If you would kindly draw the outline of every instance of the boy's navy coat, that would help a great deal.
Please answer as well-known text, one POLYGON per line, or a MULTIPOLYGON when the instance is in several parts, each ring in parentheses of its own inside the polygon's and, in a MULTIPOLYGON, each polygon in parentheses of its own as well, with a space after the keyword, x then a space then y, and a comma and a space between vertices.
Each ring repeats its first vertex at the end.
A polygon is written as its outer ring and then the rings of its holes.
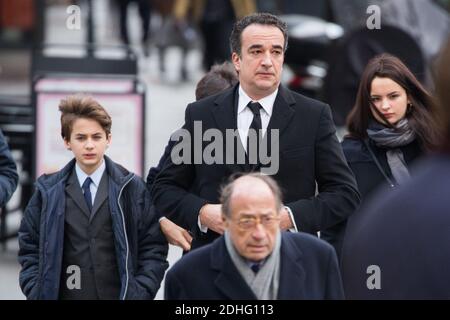
POLYGON ((16 189, 18 182, 18 177, 16 165, 10 151, 4 135, 0 129, 0 207, 2 207, 6 204, 13 194, 16 189))
MULTIPOLYGON (((156 294, 168 265, 166 259, 168 247, 166 241, 160 231, 158 222, 155 216, 149 213, 150 201, 144 182, 139 178, 105 156, 106 169, 109 176, 109 202, 117 261, 121 284, 120 299, 153 299, 156 294)), ((24 213, 19 232, 19 261, 22 267, 19 280, 23 292, 28 299, 57 299, 59 293, 64 236, 65 204, 65 187, 67 180, 75 165, 75 158, 60 171, 53 174, 41 176, 36 183, 36 189, 24 213)))

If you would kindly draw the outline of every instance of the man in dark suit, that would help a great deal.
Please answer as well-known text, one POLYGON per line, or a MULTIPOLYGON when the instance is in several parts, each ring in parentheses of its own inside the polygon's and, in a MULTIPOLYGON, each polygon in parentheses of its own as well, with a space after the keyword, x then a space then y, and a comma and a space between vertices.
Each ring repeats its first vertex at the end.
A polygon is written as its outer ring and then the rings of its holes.
POLYGON ((303 233, 280 232, 280 213, 283 208, 281 200, 281 192, 275 181, 268 176, 257 173, 252 173, 237 178, 224 187, 221 196, 223 222, 226 229, 224 235, 212 243, 185 256, 167 273, 165 285, 165 298, 169 300, 174 299, 240 299, 244 300, 305 299, 343 299, 343 290, 336 255, 332 247, 324 241, 303 233))
POLYGON ((329 107, 322 103, 292 92, 280 85, 280 81, 287 41, 286 25, 275 16, 268 14, 253 14, 242 19, 235 24, 230 40, 233 63, 239 75, 239 84, 219 94, 187 105, 184 129, 191 139, 182 139, 180 145, 192 141, 190 149, 183 149, 182 158, 194 158, 179 162, 173 160, 174 151, 156 180, 152 189, 152 196, 155 206, 176 223, 194 232, 193 248, 209 243, 224 231, 219 194, 220 185, 234 172, 263 171, 272 175, 281 187, 286 205, 282 210, 280 223, 282 230, 291 229, 312 233, 331 227, 347 218, 355 209, 360 200, 354 177, 347 165, 337 139, 329 107), (206 141, 198 142, 208 130, 220 130, 225 143, 221 144, 220 138, 213 142, 223 148, 215 150, 215 156, 224 155, 225 161, 206 161, 203 157, 211 148, 206 141), (239 133, 233 137, 231 147, 228 138, 230 131, 239 133), (242 150, 248 151, 242 164, 242 150), (269 156, 264 159, 264 145, 269 156), (255 162, 254 150, 258 150, 255 162))

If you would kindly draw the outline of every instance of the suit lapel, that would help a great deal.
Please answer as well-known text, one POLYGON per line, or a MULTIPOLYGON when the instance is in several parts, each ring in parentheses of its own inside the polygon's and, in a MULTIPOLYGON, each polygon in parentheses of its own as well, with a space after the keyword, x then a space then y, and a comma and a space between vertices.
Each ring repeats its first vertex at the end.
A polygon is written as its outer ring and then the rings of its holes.
MULTIPOLYGON (((275 100, 271 117, 265 134, 263 138, 262 144, 267 146, 266 153, 268 156, 271 155, 271 139, 272 137, 270 133, 272 129, 279 129, 279 138, 281 139, 282 132, 288 125, 292 119, 295 113, 294 109, 290 106, 296 104, 295 100, 289 92, 284 87, 280 85, 277 96, 275 100)), ((261 168, 261 165, 259 164, 254 166, 253 170, 258 172, 261 168)), ((278 140, 276 143, 280 143, 278 140)))
MULTIPOLYGON (((277 96, 275 100, 271 117, 266 132, 263 143, 267 143, 267 155, 271 154, 270 129, 278 129, 280 140, 283 131, 284 131, 291 121, 295 113, 294 109, 290 107, 296 103, 290 92, 280 85, 277 96)), ((237 117, 238 101, 239 97, 238 92, 239 83, 231 91, 231 89, 222 95, 219 95, 215 102, 215 107, 211 109, 215 120, 217 128, 221 130, 223 137, 226 137, 226 129, 237 130, 237 117), (232 112, 230 106, 233 106, 232 112)), ((237 164, 235 160, 233 164, 229 165, 233 172, 240 171, 259 170, 261 166, 249 166, 245 164, 237 164)), ((243 152, 245 151, 240 138, 236 141, 235 155, 238 148, 243 152)))
MULTIPOLYGON (((212 113, 216 123, 216 127, 221 131, 224 138, 224 142, 226 145, 226 130, 228 129, 237 130, 237 120, 238 98, 238 84, 234 88, 227 91, 227 92, 219 96, 214 102, 216 107, 212 108, 212 113)), ((237 151, 242 152, 245 156, 245 150, 242 144, 240 137, 236 137, 234 143, 234 156, 233 163, 228 165, 232 170, 234 172, 239 172, 246 171, 245 163, 241 164, 237 164, 237 151)), ((227 153, 227 150, 224 151, 225 158, 227 153)), ((226 157, 224 160, 226 161, 226 157)))
POLYGON ((108 195, 108 175, 106 170, 105 170, 100 181, 99 185, 94 201, 94 203, 92 211, 89 222, 91 223, 96 213, 102 205, 105 200, 107 199, 108 195))
POLYGON ((88 218, 89 220, 90 214, 89 210, 88 208, 80 186, 77 177, 76 173, 74 169, 66 185, 65 190, 68 196, 72 198, 74 202, 88 218))
POLYGON ((270 129, 278 129, 281 137, 282 132, 288 125, 292 119, 295 113, 294 109, 290 106, 296 103, 290 92, 286 90, 283 86, 280 86, 277 96, 275 100, 271 118, 268 125, 267 130, 266 137, 270 129))
POLYGON ((256 300, 256 297, 239 272, 232 261, 226 248, 225 241, 223 236, 214 242, 211 252, 211 268, 218 271, 218 275, 215 280, 214 283, 218 290, 222 292, 226 297, 228 299, 251 300, 256 300))
POLYGON ((282 244, 280 250, 281 257, 280 281, 278 293, 278 300, 299 299, 305 299, 306 297, 304 284, 306 275, 303 266, 302 257, 302 253, 297 246, 296 246, 290 241, 284 237, 282 237, 282 244))
POLYGON ((212 110, 213 115, 216 122, 216 125, 224 134, 226 129, 237 129, 237 98, 238 96, 237 91, 237 87, 233 87, 235 88, 226 91, 223 95, 219 95, 214 102, 215 106, 212 110))

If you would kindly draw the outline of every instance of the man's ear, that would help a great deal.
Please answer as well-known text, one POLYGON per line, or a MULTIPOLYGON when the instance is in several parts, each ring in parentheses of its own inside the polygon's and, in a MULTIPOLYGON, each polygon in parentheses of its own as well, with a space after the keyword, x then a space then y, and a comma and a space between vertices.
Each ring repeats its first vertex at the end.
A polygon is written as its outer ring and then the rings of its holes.
POLYGON ((232 61, 235 68, 238 73, 240 72, 240 65, 241 61, 240 60, 240 56, 235 52, 233 52, 232 55, 232 61))
POLYGON ((225 227, 226 228, 230 227, 228 225, 228 218, 227 220, 224 214, 222 214, 221 217, 222 217, 222 221, 225 227))
POLYGON ((64 144, 67 150, 71 151, 71 145, 69 141, 64 138, 63 141, 64 139, 64 144))
POLYGON ((107 149, 111 143, 112 136, 111 133, 107 135, 107 147, 106 145, 107 149))

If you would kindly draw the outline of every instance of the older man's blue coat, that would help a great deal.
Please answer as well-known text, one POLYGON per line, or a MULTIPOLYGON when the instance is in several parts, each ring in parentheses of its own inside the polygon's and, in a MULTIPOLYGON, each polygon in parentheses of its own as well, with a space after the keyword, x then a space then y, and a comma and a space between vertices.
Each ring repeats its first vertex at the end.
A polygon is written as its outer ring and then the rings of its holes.
MULTIPOLYGON (((334 249, 325 242, 305 233, 294 233, 282 232, 280 276, 278 299, 340 299, 344 298, 340 274, 334 249)), ((195 250, 186 255, 167 272, 165 283, 165 299, 227 299, 254 300, 256 297, 238 271, 231 259, 226 248, 223 235, 211 244, 195 250)))

